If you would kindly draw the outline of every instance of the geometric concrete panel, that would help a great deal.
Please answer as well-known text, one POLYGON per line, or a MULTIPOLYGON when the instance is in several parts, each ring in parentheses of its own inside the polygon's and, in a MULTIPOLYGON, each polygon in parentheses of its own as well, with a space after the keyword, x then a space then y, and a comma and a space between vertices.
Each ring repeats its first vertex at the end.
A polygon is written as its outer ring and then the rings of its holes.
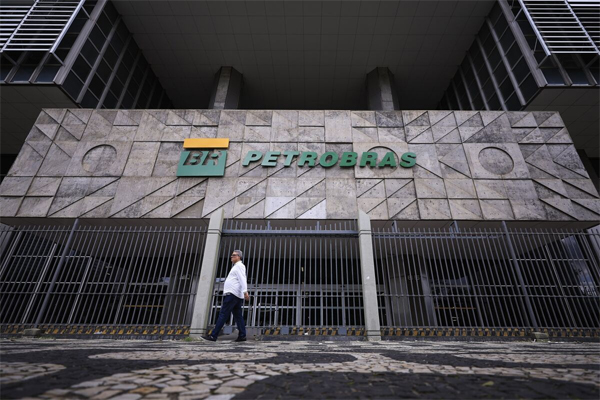
POLYGON ((182 146, 180 142, 162 142, 159 147, 152 172, 152 176, 161 177, 176 177, 177 168, 182 150, 182 146))
POLYGON ((480 200, 480 203, 483 214, 484 219, 489 220, 514 220, 514 214, 509 200, 480 200))
POLYGON ((418 199, 417 202, 421 219, 428 220, 445 220, 452 219, 449 203, 447 199, 418 199))
POLYGON ((478 200, 458 199, 450 199, 449 202, 452 218, 456 220, 482 220, 482 213, 480 205, 478 200))
POLYGON ((588 176, 559 115, 551 112, 443 111, 255 110, 104 110, 43 110, 38 118, 9 173, 0 186, 0 215, 14 217, 89 218, 205 218, 221 207, 227 218, 254 219, 354 219, 360 209, 376 220, 458 220, 597 221, 600 216, 600 197, 588 176), (416 164, 410 168, 369 166, 340 167, 298 166, 298 156, 286 168, 281 155, 276 166, 263 167, 259 161, 242 167, 242 161, 250 151, 337 153, 374 151, 380 160, 391 150, 398 165, 404 152, 416 153, 416 164), (190 138, 224 138, 230 140, 223 177, 176 177, 184 140, 190 138))
POLYGON ((320 110, 299 110, 299 126, 320 127, 324 127, 324 111, 320 110))
POLYGON ((126 164, 123 176, 151 176, 153 170, 155 161, 159 151, 160 142, 134 142, 126 164))
POLYGON ((516 220, 545 220, 547 217, 545 207, 543 203, 540 200, 532 198, 521 198, 517 199, 510 199, 511 206, 516 220))
POLYGON ((473 181, 469 179, 444 179, 445 186, 448 198, 461 199, 476 199, 477 197, 473 181))
POLYGON ((24 196, 27 192, 30 186, 33 179, 32 177, 6 177, 3 181, 0 187, 0 196, 24 196))
POLYGON ((444 184, 444 179, 425 179, 415 178, 414 181, 418 198, 447 198, 446 190, 444 184))
POLYGON ((325 138, 326 142, 339 142, 352 143, 352 129, 351 116, 349 111, 325 111, 325 119, 324 123, 325 127, 325 138))
POLYGON ((79 144, 66 170, 65 176, 121 176, 128 159, 133 142, 112 142, 82 141, 79 144))
POLYGON ((529 179, 529 173, 518 144, 514 143, 465 143, 463 146, 465 150, 473 178, 480 179, 529 179))

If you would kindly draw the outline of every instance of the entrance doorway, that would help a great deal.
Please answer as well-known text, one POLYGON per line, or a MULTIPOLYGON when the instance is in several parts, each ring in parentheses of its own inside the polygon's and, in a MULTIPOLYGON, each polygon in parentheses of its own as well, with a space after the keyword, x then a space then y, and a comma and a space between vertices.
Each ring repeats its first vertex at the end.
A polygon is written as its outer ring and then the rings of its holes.
POLYGON ((219 265, 217 269, 212 302, 212 311, 209 325, 215 325, 222 302, 224 281, 231 267, 229 257, 232 251, 237 249, 243 251, 246 268, 250 301, 244 304, 244 316, 247 327, 260 331, 267 328, 316 327, 341 328, 364 327, 363 304, 357 229, 355 222, 351 221, 326 225, 314 224, 310 226, 289 228, 226 221, 221 240, 219 265))

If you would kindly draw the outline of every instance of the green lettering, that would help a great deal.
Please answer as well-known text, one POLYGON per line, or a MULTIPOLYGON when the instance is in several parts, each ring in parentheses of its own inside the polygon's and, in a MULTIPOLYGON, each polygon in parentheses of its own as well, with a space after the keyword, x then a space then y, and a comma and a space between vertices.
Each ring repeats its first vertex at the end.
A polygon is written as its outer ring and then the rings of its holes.
POLYGON ((290 167, 292 162, 293 162, 294 157, 298 156, 300 153, 297 151, 286 151, 282 154, 286 157, 284 164, 284 167, 290 167))
POLYGON ((317 153, 313 152, 302 152, 299 159, 298 164, 298 166, 302 167, 307 162, 310 167, 314 167, 316 165, 317 157, 318 157, 317 153))
POLYGON ((393 152, 388 152, 388 154, 387 152, 380 163, 379 162, 378 168, 388 167, 397 167, 395 156, 393 152))
POLYGON ((264 167, 275 167, 277 164, 277 160, 278 156, 282 153, 273 151, 268 151, 270 152, 267 152, 261 164, 264 167))
POLYGON ((245 168, 247 166, 252 162, 254 162, 259 160, 263 157, 262 152, 258 151, 249 151, 244 159, 242 164, 245 168))
POLYGON ((377 153, 373 152, 363 152, 360 162, 359 167, 363 167, 367 166, 367 164, 371 167, 376 167, 377 165, 377 153))
POLYGON ((340 162, 340 167, 354 167, 356 164, 358 156, 358 154, 354 152, 343 152, 340 162))
POLYGON ((414 166, 416 162, 416 154, 412 152, 406 152, 408 153, 404 153, 401 157, 402 162, 400 164, 401 167, 405 168, 409 168, 414 166))
POLYGON ((329 168, 335 165, 337 162, 339 158, 338 154, 334 152, 325 152, 321 157, 319 162, 321 166, 325 168, 329 168))

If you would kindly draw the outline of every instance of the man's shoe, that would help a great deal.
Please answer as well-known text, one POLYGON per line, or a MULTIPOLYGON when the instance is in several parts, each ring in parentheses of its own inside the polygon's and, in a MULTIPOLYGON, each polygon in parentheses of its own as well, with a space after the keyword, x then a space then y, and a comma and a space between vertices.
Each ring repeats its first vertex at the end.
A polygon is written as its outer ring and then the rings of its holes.
POLYGON ((216 342, 217 340, 217 338, 215 338, 209 335, 204 335, 206 336, 201 336, 202 339, 209 341, 216 342))
POLYGON ((234 341, 237 342, 245 342, 247 340, 246 337, 239 337, 234 341))

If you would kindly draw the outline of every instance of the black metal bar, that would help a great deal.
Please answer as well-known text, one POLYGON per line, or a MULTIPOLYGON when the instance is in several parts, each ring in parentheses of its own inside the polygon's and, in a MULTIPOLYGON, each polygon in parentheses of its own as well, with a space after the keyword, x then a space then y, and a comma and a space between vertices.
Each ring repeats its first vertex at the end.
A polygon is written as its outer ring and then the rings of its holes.
POLYGON ((517 258, 507 226, 505 222, 506 221, 502 221, 502 226, 504 233, 506 237, 506 241, 510 254, 513 266, 517 275, 518 280, 520 285, 523 292, 524 299, 527 309, 532 325, 535 329, 539 329, 538 323, 531 304, 529 296, 517 258))
POLYGON ((38 313, 35 323, 35 327, 39 326, 41 323, 49 303, 51 295, 53 291, 62 268, 66 260, 66 258, 70 250, 70 247, 74 237, 75 232, 79 224, 79 219, 76 219, 73 225, 67 241, 64 246, 59 263, 53 276, 51 281, 50 286, 45 296, 41 307, 38 313))

